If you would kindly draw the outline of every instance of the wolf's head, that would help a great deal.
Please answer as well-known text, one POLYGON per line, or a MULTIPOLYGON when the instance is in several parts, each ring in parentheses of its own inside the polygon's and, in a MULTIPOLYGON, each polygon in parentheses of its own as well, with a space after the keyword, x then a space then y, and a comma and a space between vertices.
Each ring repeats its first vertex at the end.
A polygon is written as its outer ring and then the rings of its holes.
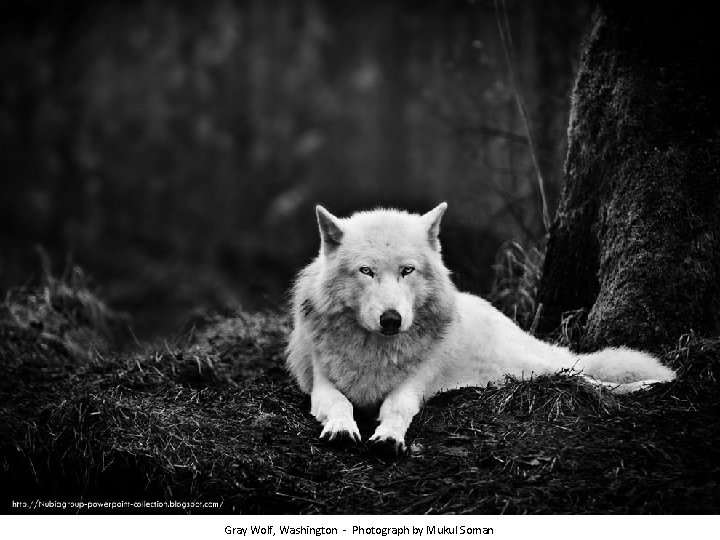
POLYGON ((320 262, 323 287, 322 299, 328 311, 351 309, 355 314, 358 324, 368 331, 389 337, 423 326, 434 326, 429 317, 442 317, 437 307, 446 303, 443 298, 451 287, 448 272, 442 262, 438 237, 441 218, 447 207, 445 202, 423 215, 394 210, 377 210, 358 213, 346 219, 337 218, 320 205, 316 207, 321 239, 320 262))

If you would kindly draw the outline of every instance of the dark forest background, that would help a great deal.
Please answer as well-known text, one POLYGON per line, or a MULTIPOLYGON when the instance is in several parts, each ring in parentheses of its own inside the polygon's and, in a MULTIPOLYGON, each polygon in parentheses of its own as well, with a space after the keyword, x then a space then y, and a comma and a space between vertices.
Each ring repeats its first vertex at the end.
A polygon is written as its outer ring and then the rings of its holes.
POLYGON ((281 306, 294 273, 316 253, 318 244, 313 206, 320 202, 338 215, 382 204, 423 212, 444 199, 450 204, 443 231, 445 256, 461 289, 489 293, 494 259, 503 242, 514 241, 525 247, 542 245, 546 232, 540 176, 548 215, 554 214, 561 183, 570 93, 590 3, 567 0, 358 1, 351 0, 162 2, 149 0, 104 2, 4 1, 0 9, 0 290, 25 284, 41 274, 37 246, 47 253, 57 274, 78 263, 91 276, 114 307, 131 312, 139 335, 150 336, 177 331, 193 317, 240 308, 252 310, 281 306))

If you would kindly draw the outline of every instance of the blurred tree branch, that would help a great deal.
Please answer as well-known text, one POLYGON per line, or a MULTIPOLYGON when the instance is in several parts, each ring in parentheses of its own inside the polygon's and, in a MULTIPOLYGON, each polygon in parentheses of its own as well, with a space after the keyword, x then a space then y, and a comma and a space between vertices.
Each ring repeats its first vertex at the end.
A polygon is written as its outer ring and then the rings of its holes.
POLYGON ((518 88, 516 81, 512 59, 512 51, 514 47, 512 40, 505 1, 503 0, 501 8, 498 0, 494 0, 494 5, 498 29, 503 50, 508 69, 509 80, 522 118, 527 137, 527 142, 535 171, 536 177, 541 199, 543 223, 547 232, 551 226, 543 176, 540 168, 533 141, 527 108, 518 88))

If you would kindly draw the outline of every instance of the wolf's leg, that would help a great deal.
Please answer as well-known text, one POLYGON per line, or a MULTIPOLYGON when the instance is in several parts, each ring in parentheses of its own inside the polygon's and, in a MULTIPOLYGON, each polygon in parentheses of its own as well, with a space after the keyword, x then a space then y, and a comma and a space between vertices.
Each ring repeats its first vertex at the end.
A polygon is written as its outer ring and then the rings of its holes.
POLYGON ((324 375, 317 362, 313 359, 313 386, 311 394, 311 414, 324 425, 320 438, 327 441, 339 442, 350 441, 359 443, 361 439, 359 431, 353 416, 353 406, 345 396, 324 375))
POLYGON ((384 454, 400 455, 406 452, 406 448, 404 440, 405 434, 414 416, 419 412, 422 402, 422 392, 417 391, 417 386, 411 381, 394 390, 387 396, 379 411, 379 424, 369 441, 373 446, 374 451, 384 454))

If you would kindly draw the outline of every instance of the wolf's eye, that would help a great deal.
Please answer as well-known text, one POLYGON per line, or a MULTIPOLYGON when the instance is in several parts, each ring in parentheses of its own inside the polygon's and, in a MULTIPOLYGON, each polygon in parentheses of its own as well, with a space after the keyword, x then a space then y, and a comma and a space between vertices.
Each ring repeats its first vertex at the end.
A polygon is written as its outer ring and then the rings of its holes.
POLYGON ((361 266, 359 270, 362 274, 372 277, 374 274, 370 267, 366 266, 361 266))
POLYGON ((404 277, 410 274, 415 271, 415 267, 411 265, 407 265, 402 268, 401 272, 401 276, 404 277))

